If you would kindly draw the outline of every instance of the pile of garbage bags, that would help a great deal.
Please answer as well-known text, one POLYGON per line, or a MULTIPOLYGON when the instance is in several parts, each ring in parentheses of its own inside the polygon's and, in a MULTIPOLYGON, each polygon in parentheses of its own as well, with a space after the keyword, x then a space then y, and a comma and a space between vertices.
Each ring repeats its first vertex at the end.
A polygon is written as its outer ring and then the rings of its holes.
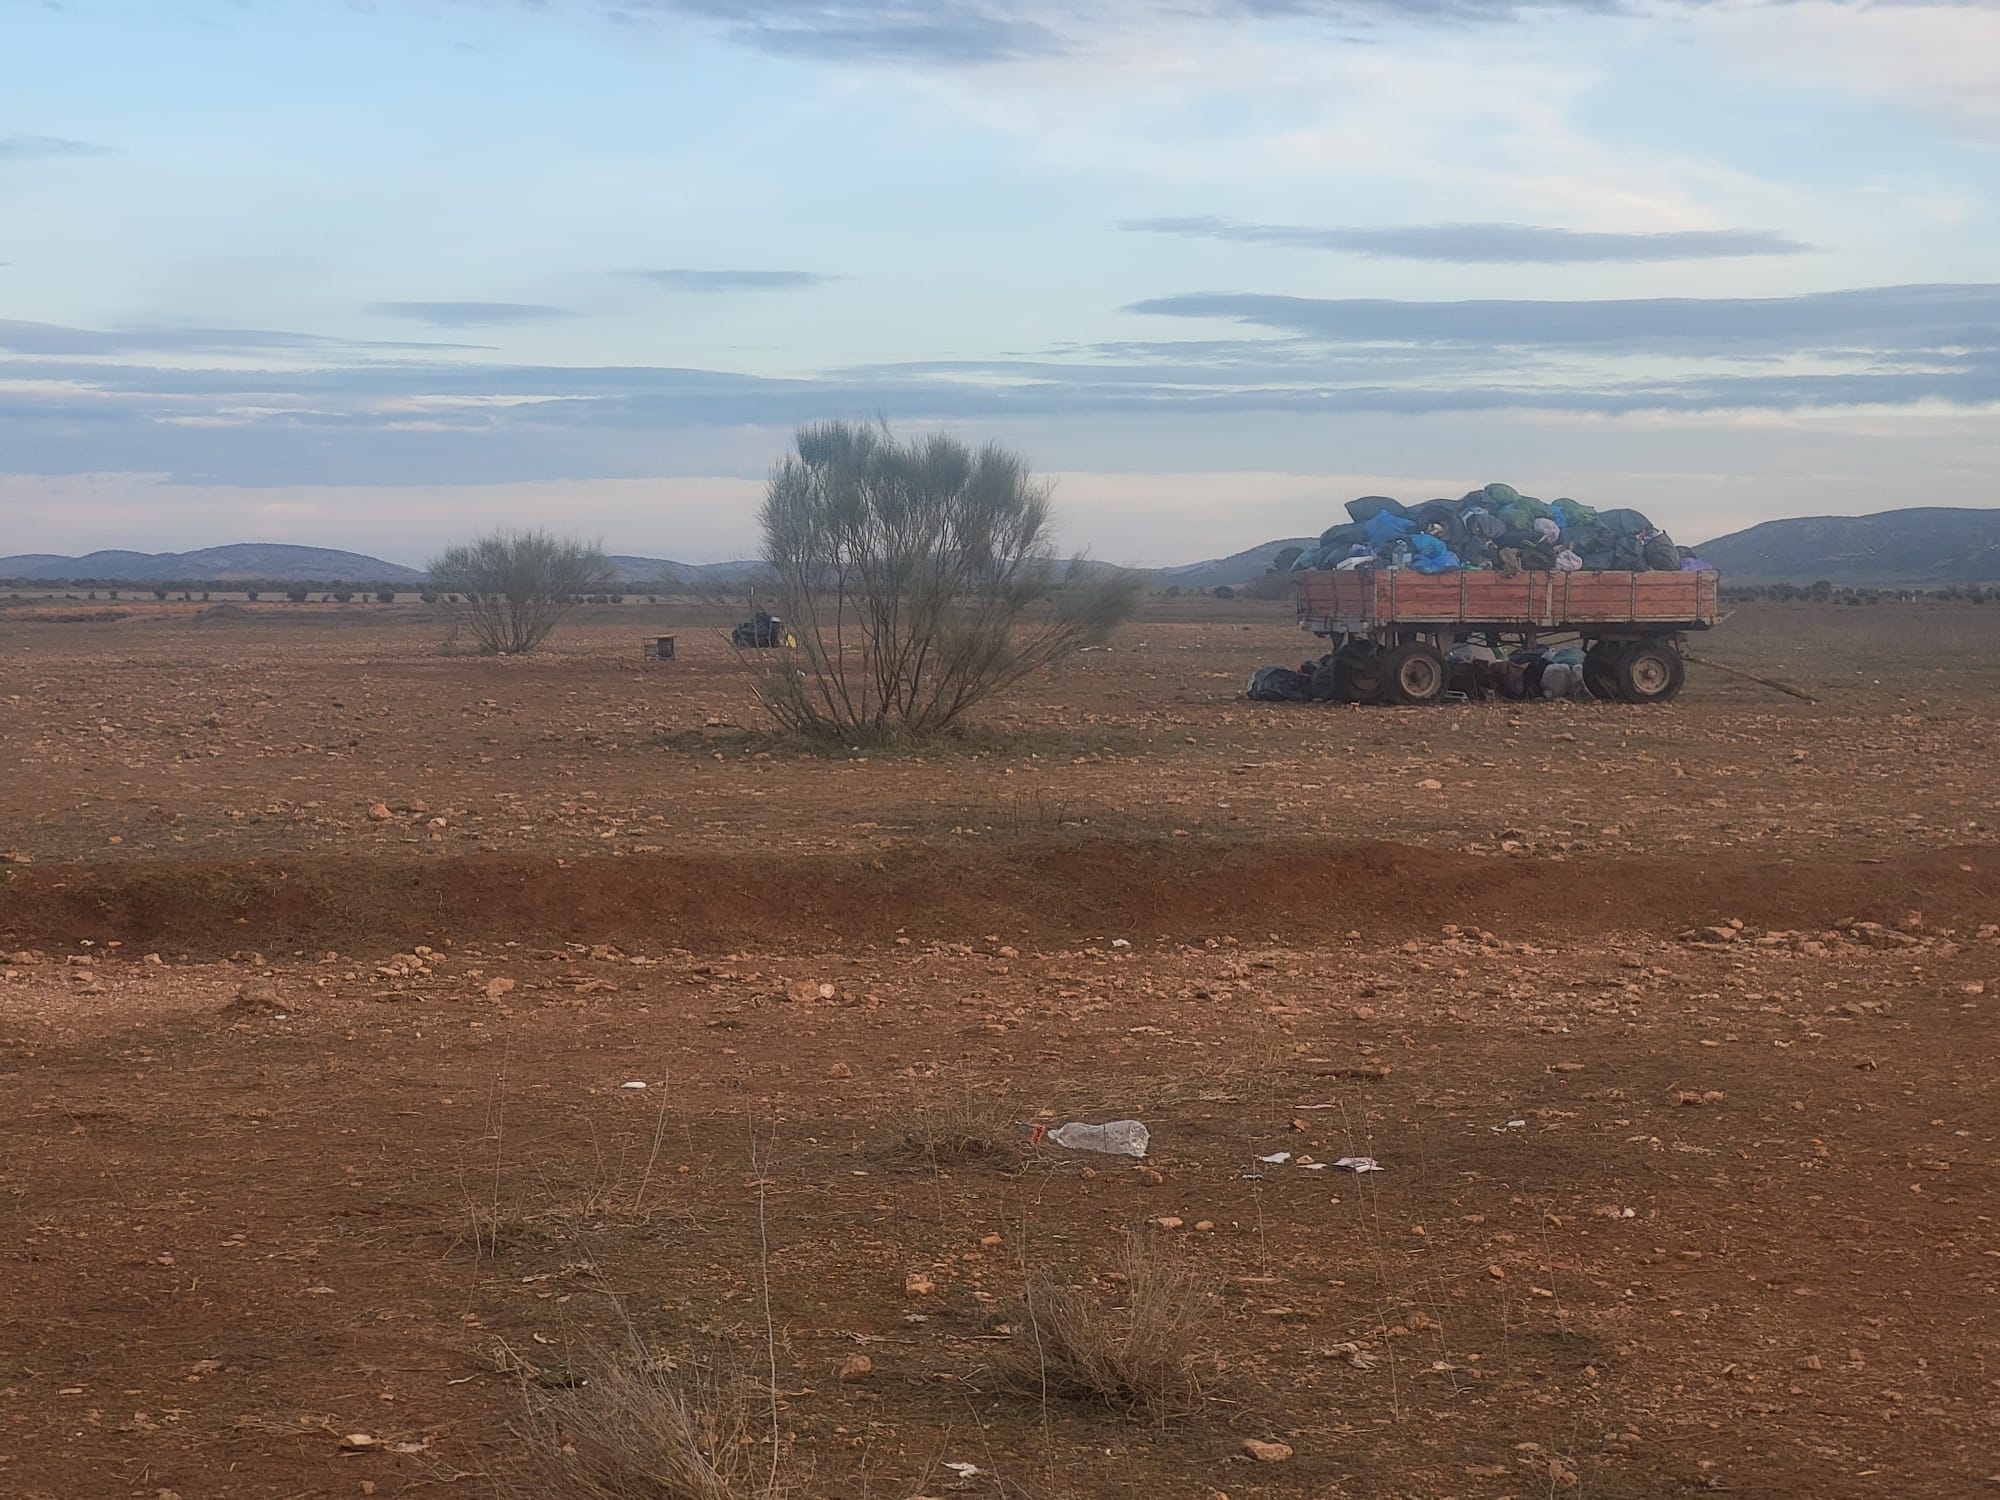
POLYGON ((1526 571, 1701 571, 1707 568, 1690 550, 1679 547, 1643 513, 1627 508, 1600 510, 1569 498, 1544 501, 1496 481, 1455 500, 1435 499, 1412 507, 1383 496, 1365 496, 1346 504, 1349 520, 1329 528, 1294 564, 1294 570, 1402 566, 1427 575, 1485 568, 1511 574, 1526 571))
MULTIPOLYGON (((1445 700, 1457 702, 1538 699, 1584 700, 1610 695, 1591 683, 1585 671, 1586 654, 1581 647, 1554 648, 1528 647, 1507 651, 1463 641, 1448 652, 1445 700)), ((1333 652, 1316 660, 1302 662, 1297 669, 1277 665, 1260 667, 1250 678, 1244 695, 1252 701, 1273 702, 1333 701, 1340 696, 1333 652)))

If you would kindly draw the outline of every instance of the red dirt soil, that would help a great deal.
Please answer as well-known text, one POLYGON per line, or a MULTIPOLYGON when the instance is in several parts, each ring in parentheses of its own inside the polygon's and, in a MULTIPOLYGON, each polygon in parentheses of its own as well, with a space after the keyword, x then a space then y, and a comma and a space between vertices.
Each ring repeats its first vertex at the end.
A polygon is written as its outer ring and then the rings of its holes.
POLYGON ((588 615, 535 662, 440 658, 419 610, 253 611, 247 622, 0 623, 0 981, 0 1074, 8 1215, 0 1241, 0 1494, 54 1500, 509 1494, 522 1402, 590 1371, 634 1332, 667 1354, 731 1346, 778 1389, 780 1461, 803 1495, 1371 1497, 1964 1496, 2000 1483, 2000 1102, 1991 1029, 2000 993, 2000 817, 1990 765, 2000 692, 1981 611, 1747 611, 1702 649, 1819 692, 1817 709, 1697 672, 1671 709, 1537 705, 1400 713, 1244 704, 1233 695, 1252 665, 1303 653, 1274 606, 1183 603, 1023 692, 962 743, 923 754, 800 753, 757 733, 742 685, 685 608, 588 615), (1118 1256, 1130 1236, 1191 1261, 1214 1294, 1199 1346, 1208 1411, 1168 1428, 1002 1392, 990 1374, 1032 1266, 1119 1297, 1118 1256), (904 1142, 935 1116, 1054 1121, 1131 1115, 1154 1132, 1146 1166, 1041 1149, 933 1171, 904 1142), (683 660, 641 667, 639 637, 678 628, 683 660), (1345 1154, 1377 1157, 1381 1174, 1313 1170, 1345 1154), (1289 1445, 1285 1462, 1251 1460, 1245 1438, 1289 1445))

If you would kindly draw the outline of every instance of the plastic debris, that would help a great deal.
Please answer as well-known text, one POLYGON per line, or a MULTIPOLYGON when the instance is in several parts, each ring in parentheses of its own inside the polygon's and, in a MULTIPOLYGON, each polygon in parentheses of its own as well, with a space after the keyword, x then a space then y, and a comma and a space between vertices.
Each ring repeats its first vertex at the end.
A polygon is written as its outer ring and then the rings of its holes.
POLYGON ((1280 1151, 1271 1154, 1259 1157, 1259 1161, 1266 1164, 1279 1165, 1289 1162, 1292 1158, 1292 1153, 1288 1151, 1280 1151))
POLYGON ((1150 1137, 1147 1127, 1137 1120, 1115 1120, 1102 1124, 1073 1122, 1051 1129, 1039 1125, 1029 1126, 1031 1140, 1038 1145, 1045 1140, 1065 1149, 1097 1152, 1143 1158, 1148 1154, 1150 1137))
POLYGON ((1385 1170, 1373 1157, 1341 1157, 1331 1164, 1335 1169, 1358 1173, 1376 1172, 1385 1170))
POLYGON ((621 1089, 630 1090, 643 1090, 647 1088, 647 1084, 643 1081, 634 1080, 620 1084, 621 1089))

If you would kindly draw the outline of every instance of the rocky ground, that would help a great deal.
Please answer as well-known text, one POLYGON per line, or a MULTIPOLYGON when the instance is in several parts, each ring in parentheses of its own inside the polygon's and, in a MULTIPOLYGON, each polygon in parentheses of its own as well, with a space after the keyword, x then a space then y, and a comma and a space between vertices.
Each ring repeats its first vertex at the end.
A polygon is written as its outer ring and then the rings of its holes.
POLYGON ((1278 605, 1177 602, 990 714, 967 740, 927 754, 802 753, 762 734, 729 654, 690 607, 592 615, 528 663, 437 656, 437 627, 406 608, 42 624, 0 616, 0 879, 0 1071, 8 1208, 0 1369, 0 1491, 38 1498, 497 1494, 529 1472, 535 1403, 583 1396, 617 1350, 732 1363, 764 1392, 746 1448, 804 1495, 1462 1496, 1967 1495, 2000 1481, 1993 1012, 2000 968, 1991 742, 2000 695, 1980 610, 1746 610, 1701 650, 1814 692, 1816 707, 1698 669, 1675 707, 1481 706, 1416 713, 1245 704, 1234 696, 1252 666, 1303 654, 1278 605), (1038 1277, 1123 1303, 1132 1252, 1190 1272, 1201 1410, 1164 1423, 1008 1386, 1038 1277), (1029 1145, 1021 1124, 1127 1116, 1152 1130, 1144 1164, 1029 1145), (641 637, 679 629, 675 663, 643 662, 641 637))

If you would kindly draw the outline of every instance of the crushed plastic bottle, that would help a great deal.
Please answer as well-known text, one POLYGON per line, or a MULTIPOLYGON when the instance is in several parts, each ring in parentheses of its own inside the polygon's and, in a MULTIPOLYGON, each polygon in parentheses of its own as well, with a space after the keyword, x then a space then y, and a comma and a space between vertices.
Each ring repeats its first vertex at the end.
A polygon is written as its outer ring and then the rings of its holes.
POLYGON ((1150 1139, 1147 1127, 1137 1120, 1115 1120, 1101 1124, 1071 1122, 1052 1129, 1038 1126, 1032 1128, 1032 1139, 1038 1143, 1045 1139, 1065 1149, 1124 1155, 1142 1159, 1148 1154, 1150 1139))

